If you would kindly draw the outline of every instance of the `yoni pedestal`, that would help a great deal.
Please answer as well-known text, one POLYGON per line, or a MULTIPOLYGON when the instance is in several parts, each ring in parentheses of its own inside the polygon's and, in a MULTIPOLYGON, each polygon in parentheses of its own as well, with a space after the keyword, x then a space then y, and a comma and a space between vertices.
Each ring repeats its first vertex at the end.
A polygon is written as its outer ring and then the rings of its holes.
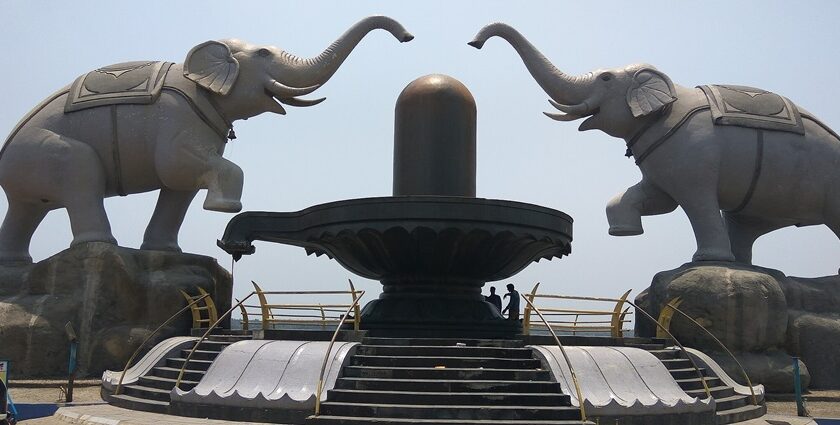
MULTIPOLYGON (((128 358, 149 333, 187 304, 178 290, 197 295, 197 286, 209 292, 221 313, 230 308, 232 278, 213 258, 200 255, 130 249, 103 243, 94 242, 77 245, 37 263, 24 266, 0 267, 0 358, 12 360, 13 375, 20 377, 62 376, 67 374, 69 351, 64 327, 67 322, 72 322, 78 337, 78 376, 99 376, 105 369, 122 370, 128 358)), ((192 323, 190 312, 186 312, 158 334, 152 343, 171 336, 189 334, 192 323)))

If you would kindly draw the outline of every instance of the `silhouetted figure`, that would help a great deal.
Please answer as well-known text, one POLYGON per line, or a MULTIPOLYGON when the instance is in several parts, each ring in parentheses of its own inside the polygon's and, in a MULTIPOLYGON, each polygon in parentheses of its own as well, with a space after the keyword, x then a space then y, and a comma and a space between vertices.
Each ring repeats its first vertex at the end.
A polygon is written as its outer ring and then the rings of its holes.
POLYGON ((508 289, 508 293, 504 295, 505 298, 510 297, 508 304, 502 312, 503 316, 505 312, 508 312, 508 320, 519 320, 520 306, 520 297, 518 291, 515 290, 513 284, 507 284, 506 287, 508 289))
POLYGON ((490 288, 490 295, 486 297, 485 296, 485 300, 495 306, 495 307, 501 314, 502 306, 502 302, 501 297, 498 296, 495 292, 496 287, 492 286, 490 288))

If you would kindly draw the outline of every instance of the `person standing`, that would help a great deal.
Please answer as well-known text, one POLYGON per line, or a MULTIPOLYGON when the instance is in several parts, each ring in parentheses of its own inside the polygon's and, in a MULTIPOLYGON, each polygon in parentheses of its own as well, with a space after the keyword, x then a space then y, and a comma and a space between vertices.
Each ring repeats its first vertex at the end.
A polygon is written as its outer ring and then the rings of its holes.
POLYGON ((492 285, 490 288, 490 295, 484 298, 485 300, 493 305, 497 310, 497 311, 501 313, 502 307, 502 301, 500 296, 495 293, 496 288, 492 285))
POLYGON ((505 298, 510 297, 508 304, 502 312, 503 316, 505 312, 508 312, 508 320, 519 320, 520 306, 520 297, 513 284, 507 284, 506 287, 508 289, 508 293, 504 295, 505 298))

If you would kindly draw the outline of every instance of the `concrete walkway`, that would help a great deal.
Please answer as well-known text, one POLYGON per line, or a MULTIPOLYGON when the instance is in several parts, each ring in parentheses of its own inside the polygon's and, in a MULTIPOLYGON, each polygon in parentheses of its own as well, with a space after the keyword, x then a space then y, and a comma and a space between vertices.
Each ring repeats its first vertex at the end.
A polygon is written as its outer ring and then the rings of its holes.
MULTIPOLYGON (((52 417, 22 421, 21 425, 64 425, 68 424, 93 425, 181 425, 218 424, 265 425, 261 423, 247 422, 236 422, 165 415, 125 409, 105 404, 94 405, 66 407, 60 408, 52 417)), ((739 425, 817 425, 814 421, 808 418, 773 415, 767 415, 761 418, 739 423, 739 425)))

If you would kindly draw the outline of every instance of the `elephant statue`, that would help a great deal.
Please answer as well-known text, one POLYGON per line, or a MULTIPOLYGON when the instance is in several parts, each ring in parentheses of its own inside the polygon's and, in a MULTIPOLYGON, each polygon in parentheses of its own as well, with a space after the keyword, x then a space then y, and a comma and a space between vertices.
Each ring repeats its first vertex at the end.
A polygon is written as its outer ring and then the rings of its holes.
POLYGON ((67 208, 73 235, 72 244, 94 241, 115 243, 102 198, 160 189, 159 198, 144 235, 141 249, 179 251, 178 233, 189 205, 199 189, 208 189, 203 208, 223 212, 240 212, 244 176, 240 167, 222 157, 227 140, 235 138, 231 123, 267 112, 286 114, 283 104, 293 106, 312 106, 325 99, 299 99, 325 84, 366 34, 382 28, 404 43, 414 38, 400 23, 385 16, 371 16, 356 23, 317 57, 303 59, 272 46, 257 46, 235 39, 202 42, 189 51, 183 64, 153 61, 128 62, 104 67, 86 74, 37 105, 13 130, 0 151, 0 183, 10 204, 0 231, 0 264, 30 263, 29 246, 34 231, 50 209, 67 208))
POLYGON ((641 217, 669 213, 681 205, 690 221, 698 244, 693 261, 735 261, 751 264, 753 243, 760 236, 783 227, 825 224, 840 238, 840 137, 813 115, 784 97, 764 90, 744 86, 710 85, 692 88, 675 85, 666 74, 647 64, 636 64, 617 69, 598 70, 579 76, 569 76, 558 69, 514 28, 495 22, 481 29, 469 45, 480 49, 489 38, 497 36, 509 42, 519 55, 532 76, 550 98, 550 103, 561 112, 545 114, 558 122, 585 119, 579 126, 580 131, 596 129, 626 141, 628 156, 633 156, 642 173, 642 180, 609 201, 606 211, 611 235, 622 236, 643 234, 641 217))

